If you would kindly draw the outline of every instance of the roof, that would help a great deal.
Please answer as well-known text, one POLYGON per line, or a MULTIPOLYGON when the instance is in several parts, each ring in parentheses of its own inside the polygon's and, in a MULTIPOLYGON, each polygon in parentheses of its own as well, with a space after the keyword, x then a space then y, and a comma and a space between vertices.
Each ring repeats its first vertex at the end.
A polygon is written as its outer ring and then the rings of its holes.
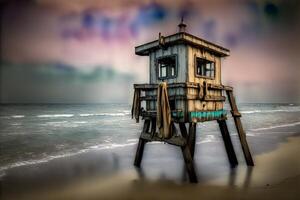
MULTIPOLYGON (((217 55, 222 57, 229 56, 230 54, 230 50, 200 38, 185 32, 178 32, 178 33, 164 37, 164 44, 165 46, 169 46, 179 44, 186 44, 199 48, 203 48, 217 55)), ((161 45, 159 44, 159 40, 157 40, 141 45, 135 47, 135 54, 138 55, 143 56, 147 56, 151 53, 150 52, 161 48, 161 45)))

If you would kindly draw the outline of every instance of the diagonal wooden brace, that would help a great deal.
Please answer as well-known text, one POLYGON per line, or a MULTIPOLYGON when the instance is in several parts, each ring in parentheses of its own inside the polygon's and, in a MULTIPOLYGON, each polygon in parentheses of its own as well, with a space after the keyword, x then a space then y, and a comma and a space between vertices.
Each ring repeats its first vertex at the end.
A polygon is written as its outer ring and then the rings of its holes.
POLYGON ((233 95, 233 90, 226 90, 226 91, 231 108, 232 117, 234 118, 235 125, 238 133, 242 148, 246 162, 248 166, 254 166, 254 164, 250 150, 246 139, 246 135, 243 129, 243 128, 240 117, 241 117, 241 115, 238 110, 235 99, 233 95))

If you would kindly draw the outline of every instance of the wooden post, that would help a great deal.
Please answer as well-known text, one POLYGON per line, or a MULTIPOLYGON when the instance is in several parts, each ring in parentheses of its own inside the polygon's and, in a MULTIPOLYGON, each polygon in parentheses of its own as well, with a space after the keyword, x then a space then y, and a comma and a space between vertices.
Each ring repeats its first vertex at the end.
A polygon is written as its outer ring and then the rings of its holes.
POLYGON ((238 166, 238 161, 234 150, 232 142, 230 136, 227 126, 225 118, 221 120, 217 120, 219 125, 222 136, 224 143, 227 154, 231 167, 236 167, 237 164, 238 166))
POLYGON ((142 160, 144 149, 145 144, 146 142, 145 140, 140 138, 139 141, 137 149, 135 158, 134 163, 134 164, 136 167, 140 167, 141 162, 142 160))
POLYGON ((193 158, 194 158, 195 147, 196 139, 196 123, 191 122, 189 125, 189 133, 187 143, 188 143, 192 159, 193 158))
POLYGON ((182 147, 181 147, 185 163, 189 178, 190 182, 195 183, 197 183, 198 182, 196 173, 194 167, 193 159, 190 152, 189 147, 190 146, 186 145, 182 147))
POLYGON ((226 91, 229 101, 231 108, 231 112, 232 116, 234 119, 235 124, 239 137, 244 155, 246 162, 248 166, 254 166, 254 164, 246 138, 246 135, 243 129, 240 117, 241 117, 241 115, 238 110, 233 93, 232 89, 230 90, 226 90, 226 91))
MULTIPOLYGON (((144 145, 145 147, 146 140, 145 140, 140 137, 136 153, 135 160, 134 159, 134 164, 136 167, 140 167, 140 165, 142 160, 144 149, 144 145)), ((146 119, 144 122, 144 125, 142 133, 147 133, 149 129, 150 125, 150 120, 146 119)))
POLYGON ((152 118, 151 119, 151 138, 153 138, 156 133, 156 118, 154 117, 152 118))
POLYGON ((187 141, 186 145, 185 145, 181 147, 184 159, 190 182, 195 183, 197 183, 198 182, 196 172, 195 172, 193 159, 195 147, 195 141, 196 127, 196 123, 190 123, 189 129, 189 133, 188 135, 187 130, 185 124, 186 123, 179 123, 179 125, 182 137, 186 139, 187 141))
POLYGON ((185 124, 186 123, 180 122, 179 125, 182 137, 187 138, 188 133, 187 132, 185 124))
POLYGON ((187 140, 187 144, 190 150, 190 152, 193 159, 194 157, 195 148, 196 134, 196 123, 190 123, 189 126, 189 133, 188 135, 187 130, 185 124, 186 123, 179 123, 179 125, 182 137, 186 139, 187 140))

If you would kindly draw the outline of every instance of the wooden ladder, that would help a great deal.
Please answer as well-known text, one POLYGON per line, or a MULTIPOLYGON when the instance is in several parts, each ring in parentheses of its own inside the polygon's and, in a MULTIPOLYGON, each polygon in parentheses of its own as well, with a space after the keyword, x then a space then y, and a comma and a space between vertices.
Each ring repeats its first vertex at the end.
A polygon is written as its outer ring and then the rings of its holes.
MULTIPOLYGON (((139 140, 135 158, 134 163, 135 167, 140 167, 143 155, 145 144, 152 141, 159 141, 167 143, 173 145, 181 147, 182 152, 185 164, 189 178, 190 182, 197 183, 198 181, 194 165, 194 157, 196 137, 196 127, 197 123, 191 122, 189 124, 189 129, 187 132, 186 124, 180 121, 179 126, 181 135, 175 135, 168 139, 163 139, 158 137, 156 131, 156 117, 149 117, 144 119, 144 125, 139 140)), ((233 90, 229 87, 224 88, 228 97, 231 108, 231 113, 235 123, 243 151, 247 165, 250 166, 254 166, 254 164, 247 142, 245 133, 243 129, 242 124, 240 119, 241 115, 238 111, 236 103, 233 94, 233 90)), ((238 164, 238 162, 231 139, 226 122, 226 117, 217 120, 222 136, 224 144, 231 167, 236 167, 238 164)), ((173 130, 175 130, 175 126, 176 125, 172 124, 173 130)))

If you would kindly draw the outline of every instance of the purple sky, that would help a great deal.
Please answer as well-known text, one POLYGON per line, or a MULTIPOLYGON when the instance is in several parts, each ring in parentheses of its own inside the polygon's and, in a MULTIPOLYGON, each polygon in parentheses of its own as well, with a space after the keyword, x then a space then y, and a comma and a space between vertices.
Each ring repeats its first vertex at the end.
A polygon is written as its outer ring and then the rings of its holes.
POLYGON ((300 59, 299 55, 300 49, 300 15, 300 7, 296 0, 286 1, 282 0, 266 1, 253 0, 235 1, 231 0, 211 1, 173 1, 169 0, 159 1, 147 1, 59 0, 38 0, 34 1, 3 1, 1 20, 1 102, 48 102, 66 103, 129 102, 133 93, 123 92, 132 88, 131 83, 146 83, 148 79, 148 58, 134 55, 134 46, 157 39, 159 31, 165 36, 176 32, 180 16, 184 15, 190 33, 223 46, 231 50, 231 56, 224 60, 222 68, 223 83, 231 85, 235 87, 238 100, 242 102, 300 102, 300 59), (110 70, 115 75, 104 78, 103 74, 110 70), (109 91, 107 95, 103 96, 104 89, 109 91))

